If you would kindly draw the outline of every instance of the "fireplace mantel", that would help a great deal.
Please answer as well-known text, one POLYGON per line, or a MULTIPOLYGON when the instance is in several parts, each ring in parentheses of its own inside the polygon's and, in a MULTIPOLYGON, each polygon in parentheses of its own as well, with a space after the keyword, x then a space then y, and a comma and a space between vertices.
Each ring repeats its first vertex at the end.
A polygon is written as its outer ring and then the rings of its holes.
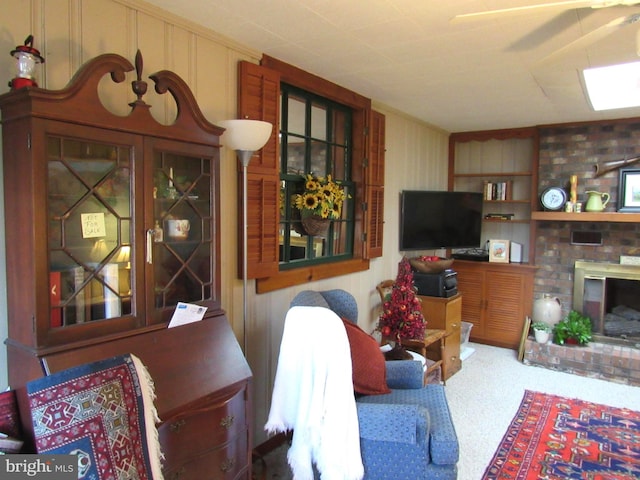
POLYGON ((601 212, 585 212, 577 213, 555 212, 547 212, 537 211, 531 213, 531 219, 538 221, 557 221, 580 222, 602 222, 625 223, 636 223, 640 222, 640 213, 601 212))

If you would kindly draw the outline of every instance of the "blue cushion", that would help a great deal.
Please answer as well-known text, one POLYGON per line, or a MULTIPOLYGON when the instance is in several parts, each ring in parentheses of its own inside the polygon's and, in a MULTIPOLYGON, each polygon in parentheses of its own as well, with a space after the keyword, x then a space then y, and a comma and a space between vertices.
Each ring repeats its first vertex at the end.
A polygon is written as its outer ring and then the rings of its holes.
POLYGON ((459 458, 459 450, 456 432, 451 417, 443 386, 432 384, 419 389, 395 389, 389 394, 362 397, 358 399, 358 403, 399 404, 412 404, 424 406, 429 411, 430 425, 430 439, 429 443, 431 459, 433 463, 440 465, 451 465, 456 464, 459 458))

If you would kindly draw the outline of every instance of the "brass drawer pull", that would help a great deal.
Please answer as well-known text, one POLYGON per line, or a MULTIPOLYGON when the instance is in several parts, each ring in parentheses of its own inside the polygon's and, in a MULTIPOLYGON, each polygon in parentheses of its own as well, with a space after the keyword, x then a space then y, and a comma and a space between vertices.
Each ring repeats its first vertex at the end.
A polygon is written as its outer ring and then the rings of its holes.
POLYGON ((170 430, 173 432, 177 433, 183 428, 186 423, 187 422, 183 419, 177 421, 170 424, 170 430))
POLYGON ((220 422, 220 426, 226 429, 229 429, 233 424, 234 420, 234 416, 233 415, 230 415, 223 417, 220 422))
POLYGON ((233 458, 227 458, 220 466, 220 470, 225 473, 231 471, 233 468, 235 464, 235 459, 233 458))

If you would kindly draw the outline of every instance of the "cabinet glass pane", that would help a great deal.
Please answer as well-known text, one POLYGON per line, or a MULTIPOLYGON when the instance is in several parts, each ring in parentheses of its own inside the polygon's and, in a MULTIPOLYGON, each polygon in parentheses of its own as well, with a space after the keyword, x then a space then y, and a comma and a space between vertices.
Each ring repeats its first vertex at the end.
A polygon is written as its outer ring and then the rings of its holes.
POLYGON ((131 185, 131 148, 51 136, 47 140, 47 154, 49 249, 51 328, 57 328, 97 320, 115 318, 131 313, 131 230, 132 226, 131 185))
POLYGON ((213 286, 211 253, 212 247, 212 240, 211 159, 195 157, 157 151, 154 155, 154 220, 156 232, 162 231, 162 235, 157 235, 153 244, 154 285, 155 307, 160 309, 174 306, 179 302, 199 302, 211 299, 213 286))

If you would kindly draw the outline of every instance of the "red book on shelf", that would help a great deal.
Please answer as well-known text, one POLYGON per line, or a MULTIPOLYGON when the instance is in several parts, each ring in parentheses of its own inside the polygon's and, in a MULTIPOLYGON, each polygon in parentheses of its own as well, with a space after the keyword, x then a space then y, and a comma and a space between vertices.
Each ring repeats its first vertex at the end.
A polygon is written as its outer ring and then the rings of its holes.
POLYGON ((61 272, 58 271, 50 272, 50 326, 53 328, 62 326, 62 312, 60 308, 56 308, 60 305, 61 295, 61 272))

